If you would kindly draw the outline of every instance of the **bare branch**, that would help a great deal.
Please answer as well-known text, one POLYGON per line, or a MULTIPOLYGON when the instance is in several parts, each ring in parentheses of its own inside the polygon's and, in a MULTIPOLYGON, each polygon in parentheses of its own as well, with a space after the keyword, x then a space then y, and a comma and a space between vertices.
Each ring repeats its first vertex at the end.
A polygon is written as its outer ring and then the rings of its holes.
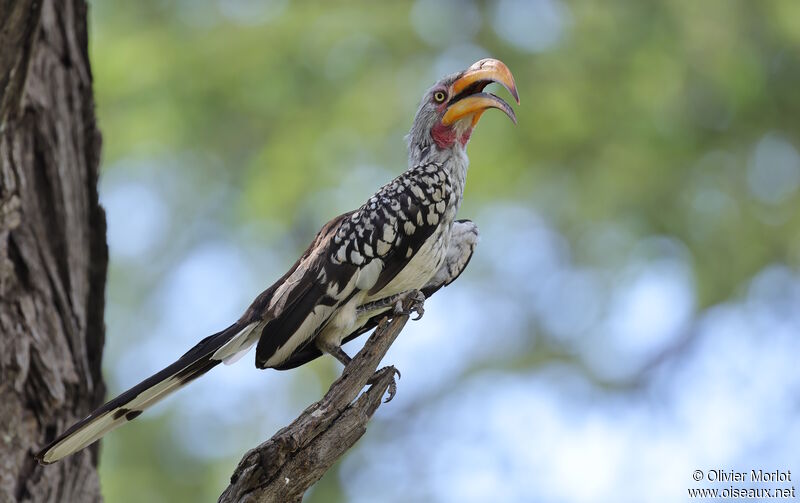
MULTIPOLYGON (((366 425, 380 404, 385 392, 389 391, 388 402, 394 394, 396 368, 390 366, 375 370, 389 348, 409 319, 408 315, 400 315, 389 321, 384 318, 362 349, 352 360, 322 399, 310 406, 288 426, 280 430, 270 439, 245 454, 231 477, 231 483, 219 498, 219 503, 242 502, 300 502, 305 491, 320 478, 366 431, 366 425), (367 391, 358 396, 366 384, 372 385, 367 391)), ((413 299, 408 299, 404 305, 405 310, 410 309, 413 299)))

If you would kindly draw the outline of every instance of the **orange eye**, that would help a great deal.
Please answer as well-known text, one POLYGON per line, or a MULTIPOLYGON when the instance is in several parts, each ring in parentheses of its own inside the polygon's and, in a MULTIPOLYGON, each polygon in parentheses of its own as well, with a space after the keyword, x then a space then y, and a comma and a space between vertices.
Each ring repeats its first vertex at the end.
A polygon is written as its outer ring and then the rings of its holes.
POLYGON ((445 92, 441 91, 436 91, 433 96, 435 102, 439 103, 443 103, 446 99, 446 95, 445 92))

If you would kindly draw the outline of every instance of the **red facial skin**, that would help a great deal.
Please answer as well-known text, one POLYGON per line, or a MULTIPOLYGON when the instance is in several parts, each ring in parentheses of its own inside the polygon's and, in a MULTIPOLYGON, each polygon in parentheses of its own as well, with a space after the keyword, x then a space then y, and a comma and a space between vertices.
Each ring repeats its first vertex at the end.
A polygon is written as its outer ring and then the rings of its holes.
MULTIPOLYGON (((460 138, 456 138, 456 132, 452 126, 447 126, 439 122, 431 130, 431 136, 435 143, 442 149, 452 148, 456 141, 460 142, 462 146, 466 146, 471 136, 472 131, 472 127, 468 128, 461 136, 460 138)), ((437 108, 441 115, 444 115, 447 105, 446 101, 437 107, 437 108)))

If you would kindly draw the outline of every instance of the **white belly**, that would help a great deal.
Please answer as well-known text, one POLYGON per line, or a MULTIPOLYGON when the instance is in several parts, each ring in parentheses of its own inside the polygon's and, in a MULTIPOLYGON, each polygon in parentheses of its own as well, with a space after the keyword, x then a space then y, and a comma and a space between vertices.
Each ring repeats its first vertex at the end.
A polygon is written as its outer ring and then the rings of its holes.
POLYGON ((399 272, 395 278, 381 290, 365 299, 368 302, 411 290, 420 289, 425 286, 432 276, 437 272, 444 260, 449 242, 449 226, 444 225, 438 228, 420 248, 405 267, 399 272))

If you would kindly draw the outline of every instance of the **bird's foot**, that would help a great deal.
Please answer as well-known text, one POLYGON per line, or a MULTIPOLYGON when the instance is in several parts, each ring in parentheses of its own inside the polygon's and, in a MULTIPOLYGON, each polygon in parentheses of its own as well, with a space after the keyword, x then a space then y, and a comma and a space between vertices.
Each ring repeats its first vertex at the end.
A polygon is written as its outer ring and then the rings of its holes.
POLYGON ((392 377, 387 389, 388 397, 384 400, 384 404, 390 402, 396 394, 397 388, 395 374, 397 379, 401 379, 401 373, 393 366, 388 366, 377 370, 366 384, 371 386, 375 384, 388 373, 393 373, 392 377))
POLYGON ((413 320, 420 320, 424 314, 424 302, 426 299, 423 293, 418 290, 412 290, 399 295, 399 296, 395 303, 393 311, 395 315, 410 315, 415 312, 417 315, 413 320))

